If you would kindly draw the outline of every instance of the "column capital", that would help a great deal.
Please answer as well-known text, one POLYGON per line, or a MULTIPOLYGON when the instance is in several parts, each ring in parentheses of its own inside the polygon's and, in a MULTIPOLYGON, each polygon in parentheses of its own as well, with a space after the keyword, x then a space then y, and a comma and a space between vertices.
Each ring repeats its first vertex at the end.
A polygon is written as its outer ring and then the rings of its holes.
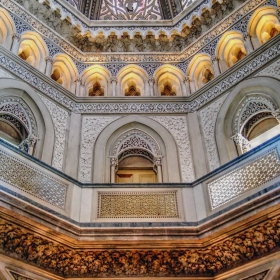
POLYGON ((45 60, 48 64, 49 63, 53 64, 54 61, 53 57, 49 56, 45 58, 45 60))
POLYGON ((82 84, 82 78, 80 77, 76 77, 75 82, 76 83, 82 84))
POLYGON ((156 82, 155 81, 153 77, 149 77, 148 79, 148 83, 152 85, 156 82))
POLYGON ((111 83, 116 82, 117 82, 117 78, 114 76, 112 76, 111 79, 111 83))
POLYGON ((187 83, 191 81, 190 80, 189 76, 186 76, 185 78, 184 76, 183 83, 187 83))
POLYGON ((241 35, 243 35, 243 39, 246 40, 251 37, 249 33, 247 32, 245 32, 241 35))
POLYGON ((211 58, 212 63, 219 61, 218 60, 218 58, 214 55, 212 55, 211 58))
POLYGON ((240 146, 242 150, 242 153, 247 152, 249 149, 250 151, 251 146, 250 142, 241 134, 239 133, 237 133, 231 137, 235 143, 235 144, 240 146))
POLYGON ((21 36, 21 35, 17 33, 13 33, 15 34, 12 34, 12 39, 15 39, 20 40, 21 36))
POLYGON ((118 158, 116 157, 110 157, 110 166, 117 166, 118 164, 118 158))

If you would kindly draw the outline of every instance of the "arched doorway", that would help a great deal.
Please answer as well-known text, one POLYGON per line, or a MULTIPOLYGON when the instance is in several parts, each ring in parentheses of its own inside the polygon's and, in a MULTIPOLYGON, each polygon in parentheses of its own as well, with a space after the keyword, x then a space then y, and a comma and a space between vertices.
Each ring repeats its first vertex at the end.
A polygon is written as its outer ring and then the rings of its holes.
POLYGON ((111 183, 153 183, 162 182, 162 177, 161 156, 159 147, 155 140, 149 135, 142 131, 135 129, 123 133, 114 143, 110 158, 111 160, 111 183))

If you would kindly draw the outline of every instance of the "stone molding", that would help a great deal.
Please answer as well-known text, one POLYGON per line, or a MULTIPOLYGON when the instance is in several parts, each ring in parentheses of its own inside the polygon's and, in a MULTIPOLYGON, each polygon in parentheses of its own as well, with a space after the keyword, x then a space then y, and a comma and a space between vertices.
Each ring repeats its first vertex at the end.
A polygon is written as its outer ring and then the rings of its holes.
POLYGON ((0 219, 0 232, 2 237, 0 241, 0 250, 6 255, 34 265, 40 268, 64 277, 126 277, 136 275, 146 277, 190 276, 195 277, 212 276, 229 270, 234 267, 278 251, 280 247, 279 239, 277 233, 280 229, 280 214, 275 213, 266 221, 260 220, 245 224, 228 228, 228 235, 223 230, 217 242, 217 232, 214 239, 208 238, 207 246, 203 240, 189 240, 188 245, 181 245, 179 249, 165 249, 164 244, 160 245, 154 244, 149 250, 141 249, 141 245, 133 243, 134 250, 117 248, 110 249, 105 246, 96 248, 92 245, 83 247, 77 241, 74 248, 70 246, 68 237, 60 238, 60 242, 54 241, 54 237, 46 232, 36 233, 36 228, 29 229, 8 220, 3 215, 0 219))
POLYGON ((278 59, 278 60, 274 62, 259 72, 256 76, 264 76, 273 77, 279 80, 280 80, 280 59, 278 59))

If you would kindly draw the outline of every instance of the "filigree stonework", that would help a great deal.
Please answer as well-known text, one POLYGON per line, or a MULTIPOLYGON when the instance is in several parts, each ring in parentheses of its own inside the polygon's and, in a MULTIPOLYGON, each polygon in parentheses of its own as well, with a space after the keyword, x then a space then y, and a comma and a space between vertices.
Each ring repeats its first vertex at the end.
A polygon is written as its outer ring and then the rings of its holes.
POLYGON ((0 150, 0 180, 1 180, 32 195, 57 207, 64 209, 65 207, 67 191, 67 185, 57 180, 53 177, 47 174, 42 172, 36 168, 31 167, 31 166, 15 158, 0 150))
POLYGON ((241 167, 240 167, 235 170, 208 184, 208 190, 211 204, 211 208, 214 209, 238 197, 242 194, 259 186, 275 178, 280 175, 280 162, 277 150, 274 149, 266 154, 241 167))
POLYGON ((64 155, 66 140, 67 127, 68 123, 69 113, 64 109, 59 106, 55 103, 50 100, 39 94, 49 111, 52 119, 55 131, 55 139, 53 157, 52 162, 52 166, 58 169, 58 170, 62 170, 63 165, 64 155))
POLYGON ((131 192, 98 192, 98 218, 110 218, 114 219, 133 218, 179 218, 179 215, 177 201, 177 191, 163 192, 131 192))
POLYGON ((171 134, 174 138, 177 144, 179 151, 180 164, 181 170, 182 182, 193 182, 195 179, 191 149, 188 132, 187 124, 186 120, 186 116, 151 116, 150 118, 156 121, 165 127, 171 134))
POLYGON ((219 167, 220 165, 219 157, 216 144, 215 133, 215 129, 217 117, 222 105, 228 94, 225 94, 225 95, 221 97, 217 100, 213 102, 209 105, 200 111, 201 122, 203 134, 204 134, 204 138, 209 165, 210 171, 211 171, 219 167))

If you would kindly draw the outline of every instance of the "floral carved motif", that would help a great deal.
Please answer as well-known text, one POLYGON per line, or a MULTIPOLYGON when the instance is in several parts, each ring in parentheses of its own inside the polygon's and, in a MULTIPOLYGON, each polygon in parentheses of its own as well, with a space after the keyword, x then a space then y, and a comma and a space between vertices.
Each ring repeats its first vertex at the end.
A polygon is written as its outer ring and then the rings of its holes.
POLYGON ((63 165, 64 155, 66 140, 67 127, 68 123, 69 114, 66 110, 59 106, 58 105, 47 98, 41 95, 39 95, 45 104, 49 111, 53 122, 55 133, 55 139, 53 157, 52 162, 52 166, 58 169, 58 170, 62 170, 63 165))
POLYGON ((92 162, 94 145, 98 136, 105 127, 120 117, 114 116, 84 116, 82 122, 82 129, 81 148, 80 152, 79 171, 79 180, 84 183, 90 183, 92 180, 92 162))
POLYGON ((186 116, 154 116, 150 118, 156 121, 165 127, 171 134, 174 138, 178 147, 179 153, 181 170, 182 182, 193 182, 195 179, 191 149, 188 132, 188 129, 186 120, 186 116))
POLYGON ((33 264, 41 268, 65 277, 126 277, 138 275, 144 277, 160 277, 179 276, 183 277, 190 276, 194 277, 205 276, 212 276, 218 273, 256 259, 280 249, 279 233, 280 229, 280 217, 270 218, 269 221, 256 225, 235 234, 216 243, 205 247, 167 250, 169 249, 145 250, 141 249, 129 250, 124 250, 120 249, 116 250, 100 249, 95 250, 78 248, 74 249, 41 236, 12 223, 0 218, 0 250, 7 255, 33 264))
POLYGON ((214 170, 220 166, 220 163, 216 144, 215 133, 215 129, 217 117, 221 107, 228 94, 226 94, 206 107, 200 111, 201 122, 204 139, 206 148, 210 171, 214 170))

